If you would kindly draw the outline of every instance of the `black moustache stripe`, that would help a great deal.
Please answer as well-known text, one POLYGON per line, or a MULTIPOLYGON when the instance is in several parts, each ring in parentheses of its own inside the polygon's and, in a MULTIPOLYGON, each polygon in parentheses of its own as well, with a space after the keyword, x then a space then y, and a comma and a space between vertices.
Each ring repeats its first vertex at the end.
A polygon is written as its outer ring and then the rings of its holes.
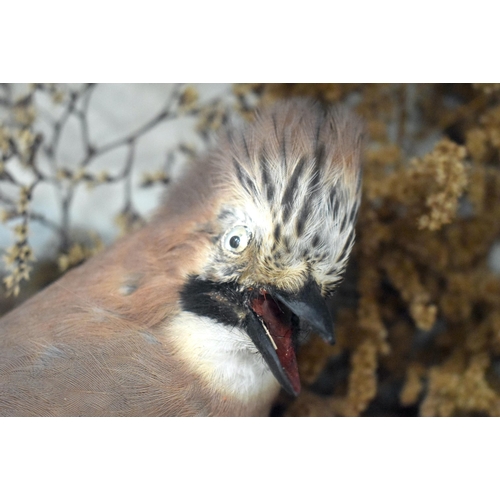
POLYGON ((245 307, 245 296, 238 288, 236 284, 231 282, 227 283, 220 283, 209 280, 204 280, 196 276, 190 276, 180 293, 181 305, 183 310, 191 312, 198 315, 207 317, 226 325, 235 326, 240 324, 242 315, 248 313, 248 308, 245 307), (237 315, 239 311, 241 315, 237 315))

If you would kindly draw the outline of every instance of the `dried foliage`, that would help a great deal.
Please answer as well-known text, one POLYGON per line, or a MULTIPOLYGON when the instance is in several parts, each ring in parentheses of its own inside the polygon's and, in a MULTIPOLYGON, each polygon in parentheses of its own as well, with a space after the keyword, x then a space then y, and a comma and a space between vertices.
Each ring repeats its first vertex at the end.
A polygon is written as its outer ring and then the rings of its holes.
POLYGON ((337 314, 338 344, 325 350, 314 340, 302 349, 300 367, 310 387, 286 409, 288 415, 498 415, 500 410, 500 279, 487 264, 493 243, 500 237, 500 86, 496 84, 464 85, 270 85, 266 90, 270 97, 311 93, 328 102, 344 101, 357 103, 355 107, 367 120, 371 140, 365 156, 364 196, 352 269, 336 299, 343 304, 349 286, 357 291, 350 303, 341 305, 337 314))
MULTIPOLYGON (((6 269, 3 280, 8 295, 19 296, 22 282, 30 278, 36 253, 32 248, 29 240, 30 224, 41 224, 54 233, 53 243, 61 273, 98 252, 103 246, 100 236, 94 231, 82 234, 73 227, 71 215, 76 191, 82 184, 88 189, 124 184, 123 206, 114 219, 122 234, 142 224, 143 220, 133 202, 132 181, 136 148, 142 137, 160 124, 186 116, 196 117, 198 134, 207 141, 210 131, 218 128, 226 120, 227 106, 219 99, 201 103, 195 87, 178 85, 165 98, 166 104, 147 122, 128 135, 99 146, 92 143, 88 115, 90 101, 96 85, 92 84, 76 86, 49 84, 30 85, 22 96, 15 97, 11 84, 0 84, 0 220, 14 232, 13 245, 3 250, 3 259, 6 269), (76 164, 65 165, 60 158, 60 142, 68 123, 72 119, 77 121, 80 131, 82 156, 76 164), (35 211, 31 203, 41 186, 52 186, 59 196, 61 217, 55 218, 35 211), (38 132, 35 125, 37 99, 41 94, 50 96, 54 109, 52 114, 57 117, 51 125, 51 132, 46 136, 38 132), (95 171, 91 168, 96 160, 112 151, 125 147, 128 151, 120 172, 112 174, 105 170, 95 171)), ((143 175, 139 188, 148 188, 157 184, 169 184, 169 170, 177 159, 191 157, 195 152, 192 146, 180 143, 175 150, 166 152, 166 162, 160 170, 153 168, 143 175)))
MULTIPOLYGON (((427 415, 500 415, 500 278, 487 263, 493 246, 500 236, 500 84, 449 85, 421 84, 240 84, 232 88, 236 111, 249 118, 254 104, 294 95, 313 95, 326 102, 346 102, 366 119, 370 138, 364 160, 364 197, 357 230, 357 245, 346 278, 332 302, 336 312, 336 346, 326 346, 314 336, 300 351, 299 362, 304 391, 295 401, 284 397, 275 413, 289 415, 427 415)), ((79 165, 61 167, 57 162, 57 132, 50 142, 32 132, 34 115, 33 93, 48 92, 64 111, 55 126, 56 133, 72 112, 81 120, 83 137, 86 129, 85 103, 94 87, 86 86, 77 91, 66 91, 60 86, 37 85, 19 102, 4 100, 3 105, 10 110, 9 121, 0 125, 0 202, 3 206, 2 219, 13 231, 15 242, 3 255, 9 270, 4 279, 8 292, 18 293, 22 281, 29 278, 34 253, 27 238, 29 223, 36 222, 49 225, 59 237, 59 265, 62 270, 77 264, 100 248, 99 238, 83 242, 71 240, 71 221, 63 217, 60 225, 29 209, 38 184, 51 181, 63 189, 69 206, 76 183, 103 184, 130 177, 135 144, 140 135, 163 120, 173 119, 183 113, 196 115, 199 134, 205 138, 227 118, 229 108, 221 99, 201 105, 195 88, 179 87, 156 118, 132 135, 98 150, 86 141, 86 156, 79 165), (87 168, 94 157, 118 145, 128 144, 130 154, 120 176, 92 175, 87 168), (15 167, 31 171, 32 181, 23 183, 15 177, 15 167), (48 157, 50 169, 42 172, 37 160, 42 153, 48 157), (1 187, 8 183, 17 189, 15 196, 7 196, 1 187)), ((142 223, 130 199, 116 219, 123 231, 142 223)), ((142 187, 169 182, 169 170, 153 170, 143 177, 142 187)), ((180 144, 178 152, 188 157, 196 153, 180 144)))

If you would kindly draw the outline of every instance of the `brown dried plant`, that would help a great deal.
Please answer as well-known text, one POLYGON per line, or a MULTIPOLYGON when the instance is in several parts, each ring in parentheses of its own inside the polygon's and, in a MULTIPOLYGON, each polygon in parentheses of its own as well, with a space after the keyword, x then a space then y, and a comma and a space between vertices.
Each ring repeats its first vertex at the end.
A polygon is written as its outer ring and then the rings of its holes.
MULTIPOLYGON (((10 84, 1 84, 0 89, 0 151, 0 221, 13 231, 13 245, 3 250, 4 272, 3 281, 8 295, 18 296, 23 282, 29 280, 36 254, 28 238, 31 224, 41 224, 53 232, 59 271, 64 272, 99 251, 104 246, 97 232, 78 234, 74 229, 71 216, 76 190, 82 184, 90 189, 124 183, 123 207, 114 217, 122 233, 143 224, 142 218, 134 205, 132 194, 132 179, 137 144, 145 134, 164 122, 174 120, 182 116, 197 117, 199 135, 206 140, 210 131, 215 129, 225 120, 226 106, 218 99, 200 103, 197 90, 193 86, 177 85, 165 98, 165 105, 147 122, 138 127, 134 132, 101 146, 94 145, 90 139, 88 109, 96 85, 88 84, 75 87, 61 84, 32 84, 21 97, 15 97, 10 84), (60 139, 70 119, 76 119, 80 129, 83 156, 76 165, 64 165, 60 159, 60 139), (61 219, 55 220, 34 210, 31 203, 41 185, 51 185, 59 192, 61 219), (34 124, 37 115, 36 98, 41 94, 49 95, 56 109, 57 119, 52 123, 51 134, 45 137, 36 131, 34 124), (128 148, 126 158, 120 173, 111 174, 104 169, 97 173, 89 169, 96 160, 109 152, 124 147, 128 148)), ((143 176, 140 188, 148 188, 156 184, 169 184, 169 169, 178 157, 189 157, 194 154, 191 146, 180 143, 175 151, 168 151, 167 160, 161 170, 151 170, 143 176)))
MULTIPOLYGON (((500 127, 500 89, 498 84, 476 85, 326 85, 271 85, 266 88, 267 98, 285 95, 308 94, 331 102, 347 100, 358 102, 357 109, 367 120, 371 141, 365 155, 364 198, 358 226, 358 242, 353 261, 353 273, 347 276, 346 285, 357 290, 354 303, 340 306, 337 316, 338 344, 325 350, 315 339, 303 348, 301 355, 302 374, 310 386, 285 412, 290 415, 498 415, 500 410, 500 306, 500 279, 487 264, 493 243, 500 237, 500 127), (433 148, 425 152, 425 144, 433 148)), ((337 300, 342 304, 345 292, 340 290, 337 300)))

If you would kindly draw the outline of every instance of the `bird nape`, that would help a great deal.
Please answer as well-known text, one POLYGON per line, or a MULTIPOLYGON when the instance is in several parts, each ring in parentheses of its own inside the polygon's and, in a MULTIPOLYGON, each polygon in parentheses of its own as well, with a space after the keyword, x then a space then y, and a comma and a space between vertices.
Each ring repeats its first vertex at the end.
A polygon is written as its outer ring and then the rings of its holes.
POLYGON ((121 239, 104 252, 75 269, 0 320, 0 415, 72 415, 143 416, 267 415, 281 386, 294 396, 301 390, 296 357, 299 336, 306 331, 316 332, 329 342, 334 342, 333 325, 325 300, 339 284, 354 242, 354 227, 360 200, 360 159, 363 131, 362 121, 342 107, 326 107, 307 99, 293 99, 259 110, 251 123, 226 126, 213 149, 187 167, 168 192, 166 200, 148 225, 121 239))

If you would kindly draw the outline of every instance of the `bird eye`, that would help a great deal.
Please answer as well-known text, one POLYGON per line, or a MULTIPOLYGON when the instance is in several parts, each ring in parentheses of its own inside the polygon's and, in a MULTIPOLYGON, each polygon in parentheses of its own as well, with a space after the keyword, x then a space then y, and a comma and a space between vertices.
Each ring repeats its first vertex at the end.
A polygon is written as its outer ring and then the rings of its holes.
POLYGON ((239 253, 243 251, 248 245, 251 239, 252 235, 250 231, 244 226, 237 226, 229 231, 224 235, 223 242, 223 248, 234 253, 239 253))

